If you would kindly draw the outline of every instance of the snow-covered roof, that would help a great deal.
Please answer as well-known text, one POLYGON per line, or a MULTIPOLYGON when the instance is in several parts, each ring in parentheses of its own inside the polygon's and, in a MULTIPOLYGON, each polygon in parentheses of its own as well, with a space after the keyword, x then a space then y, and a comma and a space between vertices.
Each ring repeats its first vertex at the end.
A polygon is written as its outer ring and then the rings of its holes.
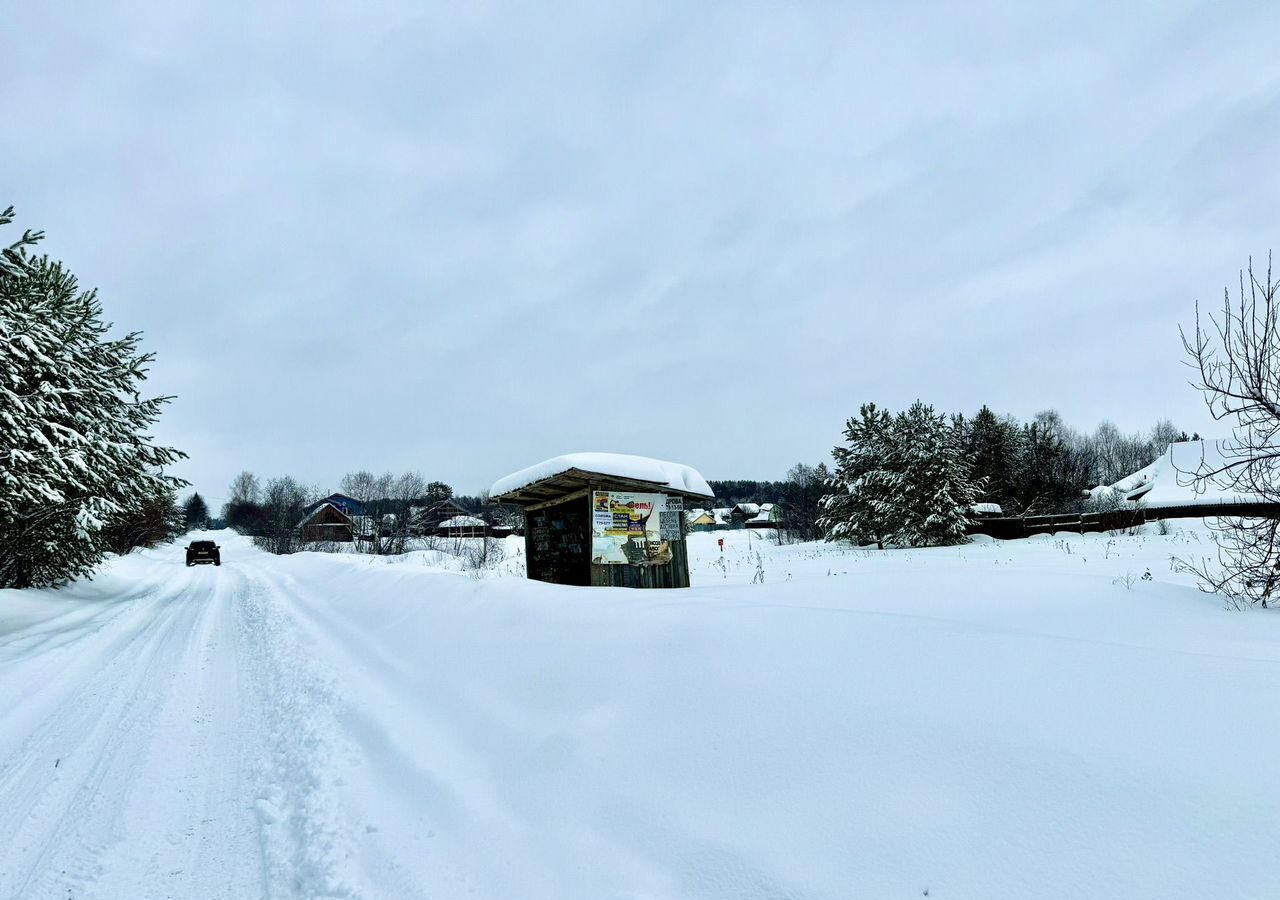
POLYGON ((761 506, 754 503, 740 503, 735 507, 745 515, 754 516, 760 512, 761 506))
POLYGON ((314 518, 327 507, 331 508, 341 516, 345 518, 350 518, 354 519, 359 517, 348 517, 346 513, 332 502, 324 501, 307 511, 301 520, 297 523, 296 528, 301 528, 314 518))
POLYGON ((456 528, 480 528, 484 527, 486 523, 481 519, 471 516, 460 515, 452 517, 441 522, 438 527, 447 529, 456 528))
POLYGON ((1139 498, 1150 490, 1156 473, 1160 467, 1161 458, 1132 474, 1123 478, 1111 485, 1099 485, 1089 491, 1091 496, 1097 497, 1108 492, 1114 492, 1120 495, 1121 499, 1129 500, 1139 498))
POLYGON ((497 480, 490 489, 491 497, 500 497, 563 473, 575 470, 653 484, 657 487, 666 487, 686 493, 708 497, 715 496, 704 478, 694 469, 685 465, 632 455, 594 452, 563 454, 497 480))
MULTIPOLYGON (((1200 478, 1247 457, 1247 453, 1237 442, 1230 440, 1201 440, 1172 443, 1164 454, 1151 464, 1110 486, 1122 499, 1136 501, 1149 508, 1230 503, 1255 503, 1263 500, 1255 495, 1237 492, 1230 488, 1230 475, 1200 478)), ((1089 493, 1097 495, 1101 486, 1089 493)))
POLYGON ((972 513, 977 514, 993 514, 997 515, 1002 514, 1003 510, 999 504, 987 502, 973 504, 970 508, 972 513))
POLYGON ((334 493, 313 503, 311 507, 313 511, 327 505, 331 505, 345 513, 349 511, 362 513, 364 509, 363 503, 356 499, 340 493, 334 493))

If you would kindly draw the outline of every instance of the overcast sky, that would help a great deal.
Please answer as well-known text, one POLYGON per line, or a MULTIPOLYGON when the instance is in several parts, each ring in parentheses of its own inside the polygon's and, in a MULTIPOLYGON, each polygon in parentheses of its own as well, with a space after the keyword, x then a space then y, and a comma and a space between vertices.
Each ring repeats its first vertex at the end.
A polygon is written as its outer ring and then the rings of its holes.
POLYGON ((1167 416, 1188 430, 1211 428, 1187 379, 1177 332, 1198 300, 1215 302, 1243 264, 1275 247, 1280 149, 1280 7, 1270 4, 1064 4, 654 4, 513 5, 340 2, 282 4, 210 2, 35 3, 6 20, 0 96, 0 204, 18 207, 18 225, 47 230, 45 249, 99 289, 111 321, 147 335, 154 392, 177 394, 157 433, 192 456, 178 471, 218 502, 236 471, 291 475, 331 488, 348 469, 415 469, 472 494, 508 472, 561 452, 602 449, 675 459, 714 477, 780 477, 793 462, 822 460, 862 401, 900 408, 918 397, 949 411, 992 407, 1024 418, 1051 406, 1080 428, 1109 419, 1132 431, 1167 416))

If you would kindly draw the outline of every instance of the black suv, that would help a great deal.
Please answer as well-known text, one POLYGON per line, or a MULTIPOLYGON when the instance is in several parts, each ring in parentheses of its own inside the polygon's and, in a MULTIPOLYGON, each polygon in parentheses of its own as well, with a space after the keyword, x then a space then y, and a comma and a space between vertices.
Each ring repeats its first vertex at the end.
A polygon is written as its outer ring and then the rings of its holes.
POLYGON ((190 543, 186 550, 186 566, 211 563, 220 567, 220 548, 213 541, 203 540, 198 540, 190 543))

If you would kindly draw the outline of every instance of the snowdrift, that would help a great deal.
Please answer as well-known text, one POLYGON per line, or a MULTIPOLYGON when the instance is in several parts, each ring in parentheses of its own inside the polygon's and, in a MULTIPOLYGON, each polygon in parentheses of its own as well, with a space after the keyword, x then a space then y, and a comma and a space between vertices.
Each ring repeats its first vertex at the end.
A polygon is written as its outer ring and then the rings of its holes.
POLYGON ((178 546, 116 560, 98 580, 63 592, 0 592, 0 896, 230 897, 755 898, 939 897, 951 898, 1268 897, 1280 894, 1272 834, 1280 793, 1264 755, 1280 738, 1272 708, 1280 683, 1280 618, 1226 611, 1169 569, 1169 556, 1206 553, 1204 532, 1187 528, 1166 536, 1072 536, 884 553, 816 544, 780 547, 748 531, 691 535, 693 589, 667 592, 555 587, 505 575, 480 580, 433 566, 421 552, 400 562, 313 553, 273 558, 223 536, 224 567, 184 570, 178 546))

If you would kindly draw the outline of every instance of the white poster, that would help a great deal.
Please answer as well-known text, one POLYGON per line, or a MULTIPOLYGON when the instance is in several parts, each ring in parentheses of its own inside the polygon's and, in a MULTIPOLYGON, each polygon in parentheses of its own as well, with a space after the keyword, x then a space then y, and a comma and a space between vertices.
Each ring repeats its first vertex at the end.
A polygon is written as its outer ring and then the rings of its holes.
POLYGON ((669 563, 672 558, 670 542, 681 537, 682 498, 653 493, 596 492, 592 496, 592 563, 647 566, 669 563))

